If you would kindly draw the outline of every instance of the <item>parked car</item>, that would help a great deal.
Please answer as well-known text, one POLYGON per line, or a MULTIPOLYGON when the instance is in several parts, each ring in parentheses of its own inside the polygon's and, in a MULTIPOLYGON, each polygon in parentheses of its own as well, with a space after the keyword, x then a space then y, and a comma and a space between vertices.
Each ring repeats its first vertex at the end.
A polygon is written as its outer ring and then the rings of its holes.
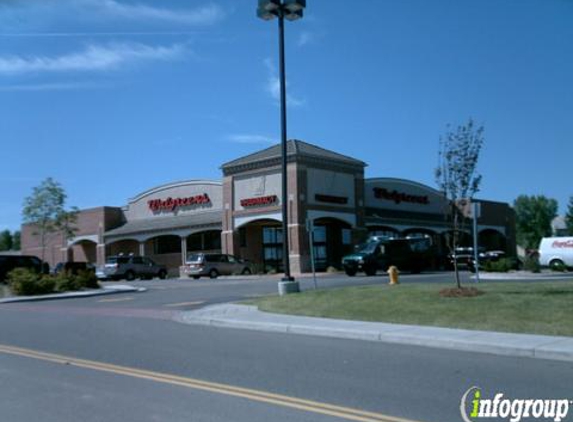
POLYGON ((245 260, 238 259, 231 255, 210 253, 195 253, 189 255, 182 269, 182 273, 197 280, 202 276, 208 276, 211 278, 216 278, 220 275, 230 275, 237 274, 248 275, 252 274, 251 263, 245 260))
MULTIPOLYGON (((513 257, 507 257, 505 251, 496 250, 479 253, 478 258, 478 267, 480 271, 487 267, 488 263, 497 262, 501 260, 507 260, 509 264, 509 269, 513 270, 517 270, 521 269, 521 262, 517 258, 513 257)), ((470 260, 468 266, 469 272, 475 272, 476 268, 476 263, 475 258, 470 260)))
POLYGON ((96 270, 94 265, 90 263, 86 262, 59 262, 54 266, 52 270, 52 274, 58 274, 62 272, 70 273, 76 275, 83 271, 89 272, 87 271, 95 272, 96 270))
POLYGON ((49 273, 49 267, 47 263, 43 263, 40 259, 35 256, 25 255, 0 255, 0 282, 4 282, 8 273, 16 268, 28 268, 40 273, 49 273))
POLYGON ((355 276, 357 272, 364 271, 366 275, 371 276, 376 274, 377 270, 381 270, 385 271, 392 265, 397 267, 400 271, 404 270, 418 273, 425 269, 429 266, 431 255, 430 249, 419 248, 419 243, 416 239, 376 238, 357 246, 355 252, 342 258, 342 262, 345 272, 348 276, 355 276))
POLYGON ((96 276, 100 279, 113 279, 111 280, 125 279, 132 282, 135 278, 150 279, 157 277, 164 280, 167 276, 167 268, 163 265, 157 264, 149 258, 140 256, 125 256, 120 255, 108 257, 105 265, 97 269, 96 276))
POLYGON ((541 266, 548 266, 552 268, 556 268, 573 267, 573 237, 548 237, 542 239, 539 246, 539 262, 541 266))
MULTIPOLYGON (((454 263, 457 263, 458 269, 469 269, 471 264, 474 259, 475 261, 474 251, 473 247, 457 247, 454 253, 448 254, 447 269, 454 270, 454 263)), ((478 247, 478 253, 482 253, 486 250, 482 247, 478 247)))

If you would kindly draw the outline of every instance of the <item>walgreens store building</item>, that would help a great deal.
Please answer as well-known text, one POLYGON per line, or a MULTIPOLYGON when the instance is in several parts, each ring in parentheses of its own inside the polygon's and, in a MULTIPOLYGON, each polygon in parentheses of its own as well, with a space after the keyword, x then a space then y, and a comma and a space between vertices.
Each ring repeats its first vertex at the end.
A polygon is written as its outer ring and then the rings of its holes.
MULTIPOLYGON (((254 262, 261 269, 282 271, 281 159, 280 144, 224 164, 222 181, 191 180, 154 187, 134 197, 123 207, 101 207, 83 210, 78 215, 76 237, 67 240, 61 235, 53 235, 45 251, 45 259, 52 265, 65 261, 88 261, 102 266, 108 256, 122 253, 149 256, 157 262, 167 265, 172 274, 177 274, 187 255, 199 251, 228 253, 254 262)), ((340 267, 341 257, 351 251, 353 245, 371 234, 398 236, 423 236, 430 239, 440 257, 445 257, 447 250, 445 240, 452 226, 444 218, 448 204, 440 192, 414 181, 392 178, 364 178, 365 162, 297 140, 288 141, 287 163, 290 252, 291 271, 296 274, 310 271, 310 245, 306 221, 311 220, 315 226, 313 247, 317 268, 340 267)), ((515 215, 509 204, 480 199, 479 245, 488 249, 505 250, 510 256, 515 254, 515 215)), ((25 224, 22 228, 22 253, 41 256, 41 248, 33 227, 25 224)), ((461 241, 471 246, 470 225, 465 225, 468 229, 461 241)), ((439 268, 444 262, 437 258, 434 265, 439 268)))

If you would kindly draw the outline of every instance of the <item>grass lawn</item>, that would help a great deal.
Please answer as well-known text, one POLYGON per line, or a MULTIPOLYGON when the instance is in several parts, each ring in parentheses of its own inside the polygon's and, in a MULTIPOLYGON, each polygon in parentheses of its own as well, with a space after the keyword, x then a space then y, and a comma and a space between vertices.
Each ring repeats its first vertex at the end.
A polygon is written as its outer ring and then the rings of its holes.
POLYGON ((269 312, 331 318, 459 328, 505 332, 527 333, 568 336, 573 336, 573 279, 566 281, 536 283, 530 282, 512 282, 480 283, 477 287, 486 294, 477 297, 449 298, 440 297, 439 292, 442 288, 454 287, 453 283, 441 284, 402 284, 398 286, 380 285, 352 287, 304 292, 280 297, 276 296, 260 298, 247 302, 258 306, 260 310, 269 312))

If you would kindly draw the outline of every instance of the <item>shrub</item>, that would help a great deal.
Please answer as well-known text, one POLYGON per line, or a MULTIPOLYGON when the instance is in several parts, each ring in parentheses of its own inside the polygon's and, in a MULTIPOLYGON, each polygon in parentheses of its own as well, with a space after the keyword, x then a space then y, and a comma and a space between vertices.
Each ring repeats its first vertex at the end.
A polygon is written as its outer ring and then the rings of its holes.
POLYGON ((339 271, 340 270, 333 266, 328 266, 326 270, 327 273, 338 273, 339 271))
POLYGON ((51 293, 54 291, 55 283, 48 278, 43 278, 35 272, 26 268, 16 268, 9 273, 7 277, 8 284, 9 284, 12 291, 15 295, 34 295, 51 293))
POLYGON ((8 283, 13 294, 18 295, 39 295, 57 292, 77 291, 86 288, 99 288, 100 286, 94 273, 89 271, 82 271, 76 276, 66 273, 61 273, 55 276, 49 275, 40 275, 29 269, 21 268, 17 268, 10 272, 7 277, 8 283))
POLYGON ((484 269, 487 272, 500 272, 505 273, 511 270, 512 268, 512 261, 507 258, 503 258, 496 261, 485 262, 484 269))
POLYGON ((89 271, 81 270, 76 277, 79 283, 82 288, 95 289, 100 288, 97 277, 93 271, 89 271))
POLYGON ((538 257, 534 255, 529 255, 525 257, 523 268, 527 271, 529 271, 533 273, 540 273, 541 269, 541 267, 539 263, 538 257))
POLYGON ((59 292, 76 291, 81 289, 82 287, 75 276, 64 274, 57 274, 59 275, 48 277, 53 281, 55 285, 55 289, 59 292))

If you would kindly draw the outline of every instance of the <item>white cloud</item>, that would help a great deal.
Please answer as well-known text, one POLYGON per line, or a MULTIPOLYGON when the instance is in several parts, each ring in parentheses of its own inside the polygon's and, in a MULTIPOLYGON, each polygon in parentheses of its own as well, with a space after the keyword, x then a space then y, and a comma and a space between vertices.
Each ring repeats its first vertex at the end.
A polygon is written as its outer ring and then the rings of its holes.
POLYGON ((35 72, 58 72, 81 71, 104 71, 117 69, 124 65, 145 61, 172 60, 179 58, 187 51, 182 44, 175 44, 171 46, 153 46, 135 43, 124 43, 122 44, 98 45, 90 45, 83 51, 54 57, 44 56, 0 56, 0 74, 15 74, 35 72))
POLYGON ((249 134, 237 134, 235 135, 231 135, 227 138, 234 143, 245 144, 274 144, 279 142, 274 139, 270 137, 261 135, 249 134))
POLYGON ((86 4, 91 7, 98 9, 104 14, 120 18, 132 20, 153 20, 194 25, 208 25, 213 24, 221 20, 224 16, 224 10, 219 6, 215 4, 209 4, 193 9, 186 9, 176 10, 164 8, 159 8, 141 3, 127 4, 114 0, 75 0, 78 5, 86 4))
POLYGON ((297 45, 300 47, 304 46, 310 43, 314 42, 315 38, 314 34, 308 31, 304 31, 302 32, 301 32, 298 38, 297 45))
MULTIPOLYGON (((268 75, 267 80, 265 86, 266 91, 271 95, 271 97, 277 101, 280 101, 280 81, 275 67, 271 59, 266 58, 264 62, 268 70, 268 75)), ((288 83, 287 81, 287 105, 294 107, 298 107, 302 106, 307 102, 304 100, 289 94, 288 83)))

